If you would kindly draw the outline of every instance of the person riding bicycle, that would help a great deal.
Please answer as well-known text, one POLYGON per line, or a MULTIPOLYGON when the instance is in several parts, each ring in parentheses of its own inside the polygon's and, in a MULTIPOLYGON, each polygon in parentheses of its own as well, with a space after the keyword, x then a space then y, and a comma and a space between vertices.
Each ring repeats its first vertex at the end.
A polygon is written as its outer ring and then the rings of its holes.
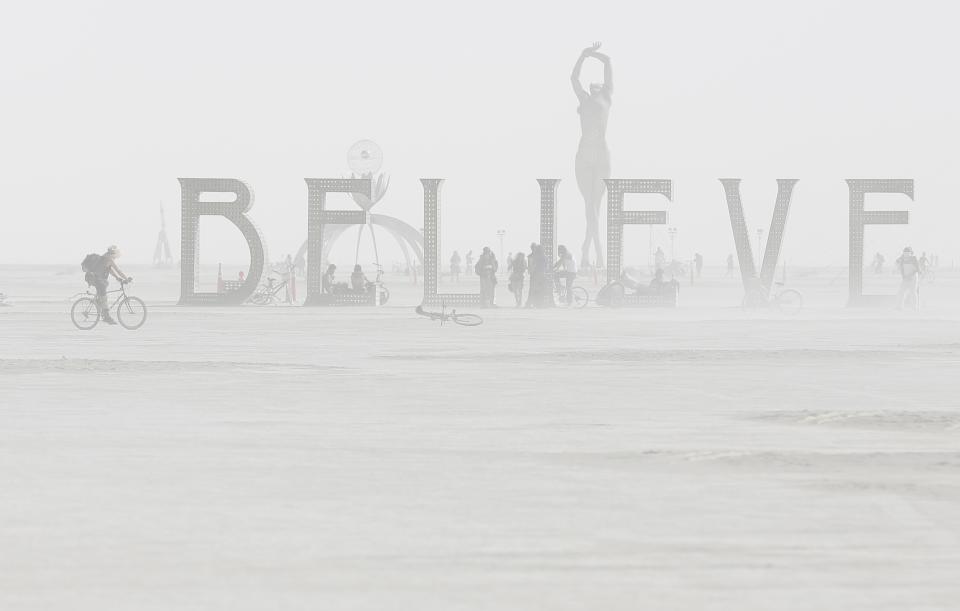
POLYGON ((555 283, 559 291, 560 285, 560 281, 564 280, 565 294, 564 299, 568 305, 572 303, 573 294, 572 290, 574 281, 577 274, 576 266, 572 254, 563 244, 558 247, 558 259, 554 266, 555 276, 555 283))
POLYGON ((120 251, 116 245, 111 245, 104 254, 91 263, 85 275, 85 281, 96 289, 96 302, 101 319, 108 324, 118 324, 110 315, 107 303, 107 290, 110 276, 113 276, 122 283, 132 282, 132 278, 123 273, 116 264, 116 259, 121 255, 120 251))

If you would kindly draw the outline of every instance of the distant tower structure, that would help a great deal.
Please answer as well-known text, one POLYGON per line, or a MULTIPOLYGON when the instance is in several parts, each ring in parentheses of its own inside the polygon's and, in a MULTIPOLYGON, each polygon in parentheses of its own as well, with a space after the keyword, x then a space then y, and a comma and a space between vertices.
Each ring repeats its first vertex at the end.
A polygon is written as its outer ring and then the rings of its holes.
POLYGON ((166 230, 164 211, 161 204, 160 210, 161 222, 161 228, 157 240, 153 257, 153 262, 155 266, 166 266, 172 264, 172 256, 166 230))

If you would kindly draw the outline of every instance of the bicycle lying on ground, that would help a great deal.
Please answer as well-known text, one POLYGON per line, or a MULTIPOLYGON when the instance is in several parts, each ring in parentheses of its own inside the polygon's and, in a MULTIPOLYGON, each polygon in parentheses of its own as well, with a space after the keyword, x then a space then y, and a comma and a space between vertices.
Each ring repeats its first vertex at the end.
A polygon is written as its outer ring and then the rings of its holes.
MULTIPOLYGON (((120 325, 129 330, 139 329, 145 322, 147 315, 147 308, 143 301, 137 297, 126 295, 125 287, 131 280, 120 282, 120 288, 107 293, 108 302, 112 294, 117 296, 107 308, 107 314, 111 309, 116 309, 117 319, 120 325)), ((74 325, 80 330, 91 330, 100 322, 101 316, 97 305, 95 289, 91 287, 86 292, 78 294, 71 308, 71 318, 74 325)))
POLYGON ((432 312, 424 310, 421 306, 416 306, 416 313, 422 316, 428 317, 432 320, 439 320, 442 326, 447 320, 463 326, 477 326, 483 323, 483 319, 478 315, 469 313, 459 314, 454 310, 447 314, 444 306, 440 312, 432 312))
POLYGON ((748 290, 744 297, 742 304, 743 309, 754 308, 765 308, 776 309, 787 315, 797 315, 803 307, 803 295, 795 289, 783 289, 783 283, 776 282, 774 291, 767 290, 761 285, 748 290))

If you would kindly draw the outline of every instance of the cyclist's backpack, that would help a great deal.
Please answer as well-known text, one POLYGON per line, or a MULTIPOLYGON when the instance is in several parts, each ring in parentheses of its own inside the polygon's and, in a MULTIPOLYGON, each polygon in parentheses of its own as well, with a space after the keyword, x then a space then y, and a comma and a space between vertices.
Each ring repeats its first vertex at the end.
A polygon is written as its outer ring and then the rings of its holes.
POLYGON ((101 255, 94 253, 86 255, 81 264, 81 270, 86 273, 90 273, 94 271, 97 267, 101 259, 101 255))

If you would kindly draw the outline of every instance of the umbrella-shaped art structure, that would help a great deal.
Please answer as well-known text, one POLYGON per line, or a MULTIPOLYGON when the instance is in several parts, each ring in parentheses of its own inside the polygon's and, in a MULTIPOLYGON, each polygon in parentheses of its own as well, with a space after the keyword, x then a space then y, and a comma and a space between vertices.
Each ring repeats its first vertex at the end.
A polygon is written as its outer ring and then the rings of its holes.
MULTIPOLYGON (((372 184, 371 197, 361 194, 352 194, 352 198, 366 213, 366 223, 352 225, 348 224, 324 225, 323 230, 323 250, 320 257, 324 261, 328 261, 329 252, 338 239, 352 227, 358 227, 355 255, 355 264, 359 259, 359 251, 364 231, 369 229, 374 251, 376 264, 380 266, 379 253, 377 245, 375 227, 383 228, 398 244, 403 254, 408 269, 416 269, 415 263, 423 264, 423 237, 420 232, 402 220, 389 216, 370 213, 371 209, 385 196, 389 183, 389 176, 379 172, 383 159, 380 147, 371 140, 360 140, 351 146, 348 153, 348 163, 352 171, 350 177, 356 179, 370 179, 372 184)), ((304 241, 295 258, 295 266, 300 269, 304 269, 308 243, 304 241)))

